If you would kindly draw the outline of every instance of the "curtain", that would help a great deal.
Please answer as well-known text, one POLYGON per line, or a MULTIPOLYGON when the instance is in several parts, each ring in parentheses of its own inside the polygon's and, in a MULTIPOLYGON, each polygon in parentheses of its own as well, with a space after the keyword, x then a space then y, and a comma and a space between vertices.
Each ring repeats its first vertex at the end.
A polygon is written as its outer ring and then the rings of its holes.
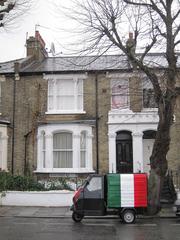
POLYGON ((71 168, 73 167, 72 154, 73 154, 72 147, 72 133, 64 132, 60 133, 58 133, 54 134, 53 139, 53 167, 56 168, 71 168))
POLYGON ((125 109, 129 107, 129 98, 128 94, 129 92, 128 85, 128 81, 124 80, 113 80, 112 83, 112 103, 111 108, 114 109, 125 109))
POLYGON ((86 147, 87 143, 87 135, 85 131, 83 131, 82 133, 81 131, 80 146, 80 166, 81 168, 85 168, 86 166, 86 151, 87 153, 86 149, 87 145, 86 147))

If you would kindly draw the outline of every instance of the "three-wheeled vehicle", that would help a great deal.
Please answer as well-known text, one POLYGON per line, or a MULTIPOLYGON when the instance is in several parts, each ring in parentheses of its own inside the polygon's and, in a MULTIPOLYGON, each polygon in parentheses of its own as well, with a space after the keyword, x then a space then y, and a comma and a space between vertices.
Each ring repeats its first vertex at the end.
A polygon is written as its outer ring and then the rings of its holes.
POLYGON ((73 204, 71 208, 72 212, 72 219, 76 222, 80 222, 84 216, 98 216, 115 215, 115 214, 120 216, 124 223, 134 223, 137 214, 142 214, 147 206, 147 174, 137 174, 118 174, 96 175, 91 175, 87 178, 82 186, 78 188, 74 195, 73 200, 73 204))

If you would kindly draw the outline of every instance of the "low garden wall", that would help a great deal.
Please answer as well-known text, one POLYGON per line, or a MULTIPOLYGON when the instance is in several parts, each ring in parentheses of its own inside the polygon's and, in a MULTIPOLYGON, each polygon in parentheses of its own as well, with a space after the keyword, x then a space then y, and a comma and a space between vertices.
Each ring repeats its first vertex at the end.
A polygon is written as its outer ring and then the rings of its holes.
POLYGON ((72 200, 74 193, 73 191, 63 190, 60 190, 56 191, 9 191, 1 192, 0 195, 0 205, 5 206, 40 206, 51 207, 71 206, 72 204, 72 200))

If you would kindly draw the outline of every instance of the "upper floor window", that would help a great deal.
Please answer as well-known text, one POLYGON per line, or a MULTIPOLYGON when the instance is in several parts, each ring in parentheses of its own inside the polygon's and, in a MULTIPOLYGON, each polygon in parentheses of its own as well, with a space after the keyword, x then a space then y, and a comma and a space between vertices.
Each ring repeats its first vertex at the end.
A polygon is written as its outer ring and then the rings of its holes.
POLYGON ((129 108, 129 84, 128 80, 113 79, 111 83, 111 89, 112 93, 111 102, 111 109, 125 109, 129 108))
POLYGON ((83 112, 83 78, 77 76, 61 75, 55 77, 51 76, 48 80, 48 113, 79 113, 83 112))
POLYGON ((145 78, 143 80, 143 107, 146 108, 157 108, 157 102, 156 104, 155 99, 153 87, 149 79, 145 78))

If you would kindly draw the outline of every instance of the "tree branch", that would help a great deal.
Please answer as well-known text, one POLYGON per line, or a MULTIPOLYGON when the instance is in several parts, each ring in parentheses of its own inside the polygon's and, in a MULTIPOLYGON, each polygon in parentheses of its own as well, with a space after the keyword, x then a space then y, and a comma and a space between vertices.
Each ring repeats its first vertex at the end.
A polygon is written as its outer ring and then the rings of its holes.
POLYGON ((166 39, 167 38, 167 34, 164 32, 162 32, 158 25, 155 27, 157 29, 160 35, 166 39))
POLYGON ((179 25, 176 30, 174 34, 173 33, 174 40, 175 38, 178 34, 180 31, 180 25, 179 25))
POLYGON ((123 0, 125 3, 137 6, 147 6, 145 7, 149 6, 147 7, 152 7, 152 5, 147 3, 131 2, 133 1, 127 0, 123 0))
POLYGON ((180 8, 173 18, 173 20, 174 22, 180 13, 180 8))
POLYGON ((151 44, 148 45, 145 50, 140 59, 141 62, 143 62, 144 58, 154 45, 157 41, 156 37, 155 36, 152 40, 151 44))
POLYGON ((173 46, 178 46, 176 45, 180 44, 180 40, 179 40, 173 44, 175 45, 173 46))

